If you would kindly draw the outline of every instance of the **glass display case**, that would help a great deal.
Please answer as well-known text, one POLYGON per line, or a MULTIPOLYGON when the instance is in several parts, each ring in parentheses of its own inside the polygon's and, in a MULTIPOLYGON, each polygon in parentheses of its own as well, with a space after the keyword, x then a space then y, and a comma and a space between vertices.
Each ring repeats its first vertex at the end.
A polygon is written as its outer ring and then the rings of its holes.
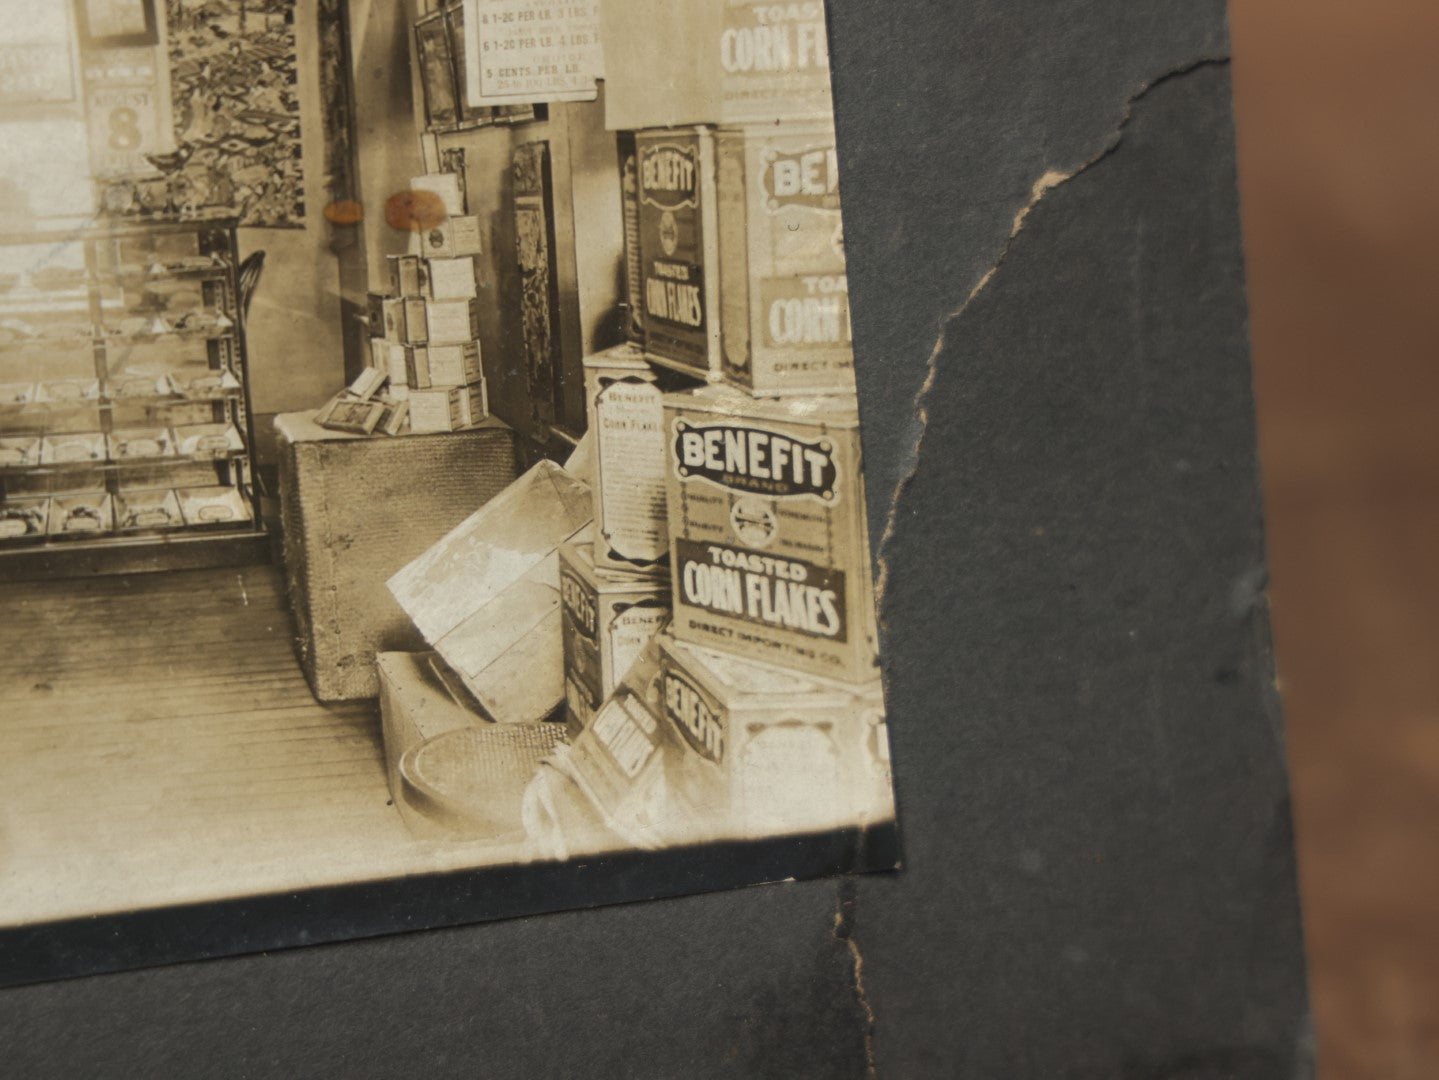
POLYGON ((0 234, 0 558, 42 548, 174 543, 259 532, 260 523, 251 462, 252 433, 235 221, 227 219, 94 225, 71 232, 0 234))

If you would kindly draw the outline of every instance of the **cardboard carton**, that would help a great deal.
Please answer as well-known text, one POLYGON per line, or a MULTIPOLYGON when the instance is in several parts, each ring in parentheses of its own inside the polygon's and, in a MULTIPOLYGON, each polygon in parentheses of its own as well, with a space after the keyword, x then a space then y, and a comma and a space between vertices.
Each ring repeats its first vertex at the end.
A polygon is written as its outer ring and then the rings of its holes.
POLYGON ((390 591, 426 640, 451 665, 493 720, 525 723, 543 719, 564 702, 564 684, 558 548, 590 524, 591 491, 552 462, 542 461, 387 582, 390 591))
POLYGON ((451 258, 430 258, 425 260, 423 271, 425 295, 434 300, 474 298, 477 294, 476 262, 473 255, 451 258))
POLYGON ((428 258, 453 258, 483 254, 481 225, 478 216, 454 215, 429 230, 420 233, 421 253, 428 258))
POLYGON ((417 255, 403 254, 387 256, 390 273, 391 287, 394 294, 398 297, 425 297, 425 275, 422 259, 417 255))
POLYGON ((668 798, 660 746, 661 735, 660 656, 656 642, 651 638, 592 721, 574 737, 568 753, 557 756, 552 773, 537 778, 538 783, 550 786, 545 803, 564 805, 560 796, 571 794, 569 808, 551 828, 560 857, 569 852, 661 847, 700 833, 668 798))
POLYGON ((461 345, 473 343, 480 335, 478 300, 469 299, 423 300, 427 330, 424 342, 431 345, 461 345))
POLYGON ((479 382, 484 377, 480 349, 477 340, 461 344, 403 347, 399 360, 403 365, 403 382, 412 388, 419 389, 468 385, 479 382))
POLYGON ((462 177, 457 173, 444 172, 421 175, 410 179, 410 190, 428 192, 437 196, 441 201, 447 214, 453 216, 460 216, 466 214, 465 193, 462 177))

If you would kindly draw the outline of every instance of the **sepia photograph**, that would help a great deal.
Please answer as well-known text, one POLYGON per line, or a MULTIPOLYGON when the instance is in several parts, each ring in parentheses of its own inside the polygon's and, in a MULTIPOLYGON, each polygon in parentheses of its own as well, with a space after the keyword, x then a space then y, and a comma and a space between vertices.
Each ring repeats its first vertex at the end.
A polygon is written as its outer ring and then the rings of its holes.
POLYGON ((793 878, 894 869, 898 842, 855 364, 825 17, 821 2, 757 5, 726 0, 475 0, 356 5, 330 0, 180 0, 32 5, 4 0, 0 41, 0 589, 0 983, 793 878), (400 911, 386 884, 450 895, 462 881, 471 901, 400 911), (147 923, 163 941, 130 941, 136 917, 184 909, 199 919, 147 923), (244 922, 285 897, 283 925, 244 922))
POLYGON ((1438 4, 1200 0, 0 0, 0 1073, 28 1080, 173 1076, 848 1080, 1420 1080, 1439 1075, 1439 709, 1436 532, 1439 528, 1439 205, 1435 201, 1438 4))

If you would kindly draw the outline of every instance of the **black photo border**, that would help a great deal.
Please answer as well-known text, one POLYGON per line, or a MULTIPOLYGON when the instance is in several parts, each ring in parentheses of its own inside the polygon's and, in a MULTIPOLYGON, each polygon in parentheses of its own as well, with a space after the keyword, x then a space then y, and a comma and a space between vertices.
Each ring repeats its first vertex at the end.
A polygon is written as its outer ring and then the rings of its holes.
POLYGON ((0 929, 0 989, 50 981, 515 918, 693 895, 773 883, 897 869, 900 861, 898 824, 887 824, 755 841, 721 842, 652 852, 632 851, 521 865, 497 866, 335 885, 300 891, 177 905, 0 929))

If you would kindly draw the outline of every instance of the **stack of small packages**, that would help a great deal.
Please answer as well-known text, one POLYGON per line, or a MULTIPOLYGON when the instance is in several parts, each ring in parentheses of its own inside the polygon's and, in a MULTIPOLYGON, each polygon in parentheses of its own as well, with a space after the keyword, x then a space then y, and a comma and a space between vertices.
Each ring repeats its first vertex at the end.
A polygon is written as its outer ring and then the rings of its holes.
MULTIPOLYGON (((584 526, 577 511, 517 545, 491 505, 391 582, 391 589, 492 720, 535 723, 544 706, 562 699, 570 737, 517 767, 534 771, 520 809, 532 852, 559 858, 575 852, 775 836, 881 824, 893 818, 859 437, 822 5, 756 8, 725 0, 696 13, 661 0, 628 0, 601 6, 605 41, 635 52, 634 63, 608 65, 607 124, 620 132, 629 341, 585 359, 588 424, 584 526), (497 688, 521 691, 526 704, 501 701, 497 688)), ((576 479, 555 465, 518 482, 531 493, 509 507, 537 530, 537 491, 558 483, 574 495, 576 479)))
POLYGON ((389 291, 369 295, 371 365, 316 418, 320 425, 358 433, 417 434, 456 431, 476 425, 488 417, 488 398, 481 362, 476 256, 482 252, 479 219, 466 214, 463 189, 457 174, 441 173, 412 179, 412 190, 426 196, 426 210, 433 208, 434 225, 416 232, 415 253, 389 256, 389 291))
POLYGON ((581 726, 565 770, 626 834, 671 843, 778 835, 882 822, 893 816, 863 484, 838 186, 822 7, 766 8, 762 26, 751 5, 718 4, 697 20, 655 0, 603 5, 605 43, 648 41, 647 57, 670 65, 675 91, 656 99, 654 69, 638 64, 633 90, 617 64, 606 91, 610 127, 640 129, 621 136, 631 342, 586 361, 589 420, 595 455, 594 545, 563 551, 568 709, 581 726), (610 680, 663 603, 660 562, 667 561, 672 623, 649 642, 617 686, 610 680), (738 62, 761 37, 784 62, 768 69, 738 62), (672 389, 676 372, 692 388, 672 389))

